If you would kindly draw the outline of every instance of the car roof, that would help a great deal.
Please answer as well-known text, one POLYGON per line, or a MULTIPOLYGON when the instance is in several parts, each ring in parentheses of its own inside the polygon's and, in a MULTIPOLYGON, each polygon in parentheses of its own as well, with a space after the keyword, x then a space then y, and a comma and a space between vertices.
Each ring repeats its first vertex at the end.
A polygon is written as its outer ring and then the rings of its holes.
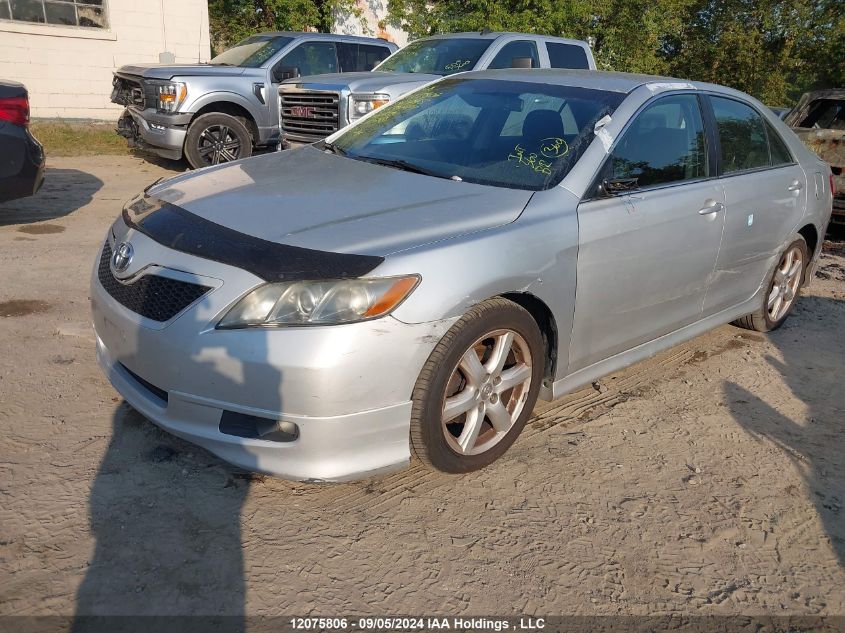
POLYGON ((456 78, 491 79, 513 81, 529 81, 559 85, 568 85, 591 89, 625 93, 629 93, 641 86, 652 86, 655 90, 674 89, 689 89, 708 90, 748 98, 745 94, 727 87, 701 82, 669 77, 630 73, 588 70, 564 69, 502 69, 500 70, 489 70, 471 71, 451 76, 456 78))
POLYGON ((515 32, 474 31, 473 31, 468 32, 461 32, 440 34, 419 38, 423 40, 461 38, 494 40, 506 36, 525 37, 567 43, 576 44, 583 47, 587 43, 581 40, 546 35, 515 32))
POLYGON ((363 36, 328 33, 306 32, 280 31, 275 32, 265 32, 255 33, 253 36, 275 37, 280 36, 295 38, 300 38, 307 37, 311 39, 337 40, 342 39, 373 43, 381 45, 396 45, 394 43, 382 38, 367 37, 363 36))

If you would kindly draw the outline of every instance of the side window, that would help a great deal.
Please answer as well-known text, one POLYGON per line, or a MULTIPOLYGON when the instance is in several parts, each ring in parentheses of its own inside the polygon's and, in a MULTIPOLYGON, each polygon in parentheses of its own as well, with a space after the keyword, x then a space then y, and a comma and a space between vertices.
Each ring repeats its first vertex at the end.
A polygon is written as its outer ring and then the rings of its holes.
POLYGON ((573 45, 551 42, 546 42, 547 51, 549 56, 550 66, 554 68, 588 69, 589 65, 586 53, 582 47, 573 45))
POLYGON ((359 45, 354 43, 342 42, 337 42, 336 46, 339 65, 339 72, 353 72, 359 70, 358 63, 359 45))
POLYGON ((488 67, 491 69, 504 69, 514 67, 514 60, 531 59, 531 68, 540 68, 539 57, 535 41, 525 40, 518 40, 510 42, 503 47, 495 57, 488 67))
POLYGON ((770 162, 769 152, 764 121, 754 109, 747 105, 731 99, 710 96, 716 120, 721 149, 722 172, 729 173, 769 166, 770 162))
POLYGON ((794 161, 784 141, 771 125, 767 123, 766 126, 771 155, 771 164, 774 166, 793 163, 794 161))
POLYGON ((300 75, 304 76, 338 72, 338 62, 334 42, 306 42, 298 46, 281 60, 280 65, 299 68, 300 75))
POLYGON ((390 49, 384 46, 361 44, 359 47, 357 71, 367 71, 371 70, 379 63, 388 57, 391 53, 390 49))
POLYGON ((675 95, 661 98, 643 110, 625 132, 611 155, 607 177, 612 179, 631 180, 631 188, 645 187, 707 177, 709 173, 706 142, 701 114, 697 98, 693 95, 675 95))

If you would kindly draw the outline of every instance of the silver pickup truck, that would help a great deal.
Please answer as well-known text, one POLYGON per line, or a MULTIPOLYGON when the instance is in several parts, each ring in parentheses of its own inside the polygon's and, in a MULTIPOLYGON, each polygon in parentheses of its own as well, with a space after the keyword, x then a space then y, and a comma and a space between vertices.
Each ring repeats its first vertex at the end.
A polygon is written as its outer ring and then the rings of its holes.
POLYGON ((205 64, 165 65, 152 64, 123 66, 114 73, 112 101, 127 106, 118 124, 118 132, 129 140, 131 145, 166 158, 179 159, 184 155, 194 168, 226 162, 250 156, 254 148, 277 144, 279 139, 278 84, 285 79, 305 75, 369 70, 397 49, 396 45, 381 39, 317 33, 276 32, 259 34, 249 37, 205 64))
POLYGON ((288 148, 309 144, 323 139, 375 109, 418 87, 447 75, 472 70, 514 68, 546 68, 597 69, 588 42, 555 37, 526 34, 482 31, 441 35, 414 41, 388 58, 370 72, 326 74, 316 77, 302 77, 285 81, 279 87, 283 147, 288 148))

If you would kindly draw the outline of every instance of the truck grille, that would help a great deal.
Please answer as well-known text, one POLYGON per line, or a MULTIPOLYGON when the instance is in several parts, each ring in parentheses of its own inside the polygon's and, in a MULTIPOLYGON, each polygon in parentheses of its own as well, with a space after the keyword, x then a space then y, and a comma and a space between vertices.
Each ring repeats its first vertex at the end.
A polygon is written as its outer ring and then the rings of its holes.
POLYGON ((339 128, 339 94, 331 92, 281 92, 282 134, 286 140, 310 143, 320 140, 334 133, 339 128))
POLYGON ((156 275, 146 275, 131 284, 125 284, 116 279, 111 272, 110 265, 112 250, 107 242, 103 249, 98 267, 98 277, 105 290, 119 303, 128 309, 142 316, 158 322, 164 322, 174 317, 209 291, 210 287, 172 279, 156 275))
POLYGON ((116 76, 113 85, 113 90, 111 96, 111 102, 126 106, 133 105, 141 109, 145 109, 146 102, 150 97, 150 90, 153 89, 152 99, 151 103, 155 103, 156 94, 155 96, 154 86, 144 86, 140 80, 123 76, 116 76))

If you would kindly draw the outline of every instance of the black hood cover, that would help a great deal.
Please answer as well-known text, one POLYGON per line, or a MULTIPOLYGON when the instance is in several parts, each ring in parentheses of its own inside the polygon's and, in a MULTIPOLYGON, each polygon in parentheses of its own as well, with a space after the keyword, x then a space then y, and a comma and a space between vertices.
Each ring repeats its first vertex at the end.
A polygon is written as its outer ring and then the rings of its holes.
POLYGON ((281 244, 239 232, 210 221, 175 205, 144 196, 126 206, 123 211, 123 219, 126 224, 168 248, 236 267, 252 273, 268 282, 356 278, 371 271, 385 260, 378 256, 337 253, 281 244))

